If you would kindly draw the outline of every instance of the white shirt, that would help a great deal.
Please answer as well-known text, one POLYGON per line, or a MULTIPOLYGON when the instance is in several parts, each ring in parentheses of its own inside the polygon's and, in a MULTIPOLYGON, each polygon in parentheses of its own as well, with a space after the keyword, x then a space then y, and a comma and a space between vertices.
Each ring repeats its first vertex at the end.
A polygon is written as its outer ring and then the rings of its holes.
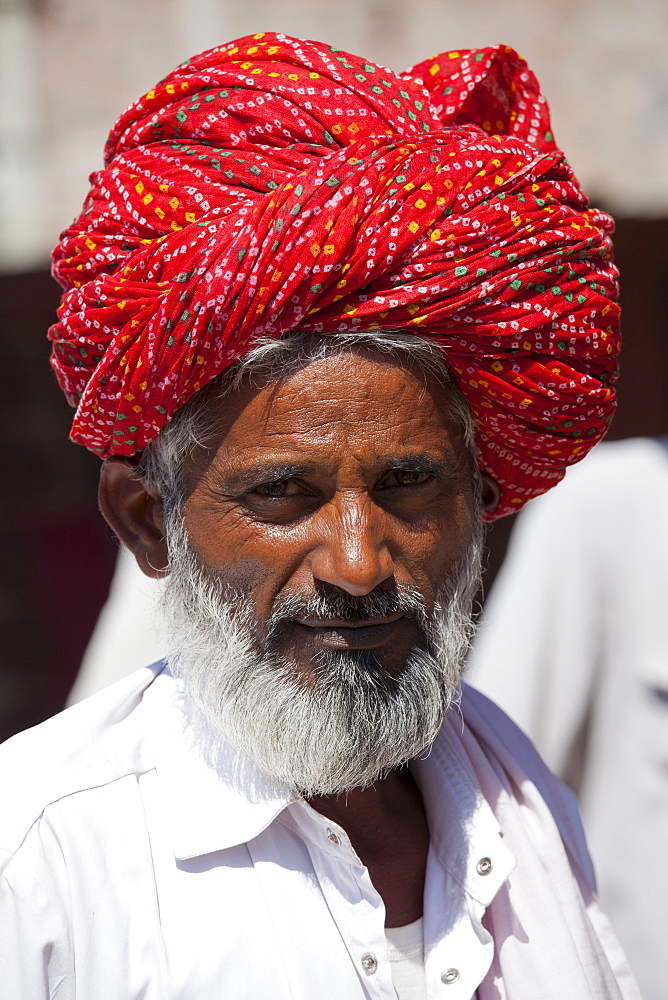
MULTIPOLYGON (((384 905, 343 830, 266 778, 255 766, 216 742, 185 700, 180 684, 159 666, 141 671, 6 744, 0 750, 0 874, 0 982, 7 1000, 310 1000, 396 1000, 386 942, 384 905)), ((616 950, 589 922, 596 903, 583 904, 580 892, 589 893, 588 873, 579 892, 569 866, 558 868, 564 845, 552 837, 549 849, 557 897, 554 912, 537 863, 527 847, 527 882, 504 840, 499 820, 471 776, 481 744, 452 711, 429 756, 413 769, 424 798, 431 835, 424 900, 425 979, 427 1000, 470 1000, 484 979, 492 991, 479 996, 507 996, 494 985, 505 976, 528 982, 527 999, 537 994, 526 974, 524 934, 548 936, 540 945, 549 968, 548 944, 557 951, 544 1000, 574 1000, 569 968, 580 982, 580 964, 601 972, 601 983, 580 997, 637 997, 616 950), (589 928, 576 943, 586 957, 571 960, 572 905, 589 928), (497 956, 485 914, 506 940, 497 956), (533 917, 524 902, 527 892, 536 894, 533 917)), ((569 803, 547 783, 568 840, 571 827, 578 874, 590 867, 569 803)), ((508 817, 506 835, 520 843, 515 825, 521 814, 499 784, 495 797, 508 817)), ((469 711, 479 731, 486 706, 483 697, 469 692, 469 711)), ((520 738, 506 719, 507 745, 520 738)), ((484 781, 495 781, 493 769, 481 762, 484 781)))
POLYGON ((668 447, 656 440, 632 439, 598 445, 589 457, 568 471, 562 484, 528 505, 514 527, 506 560, 485 605, 484 622, 472 650, 471 682, 500 704, 533 740, 549 765, 577 791, 603 901, 648 1000, 664 1000, 668 993, 668 951, 665 942, 668 925, 668 574, 668 447))

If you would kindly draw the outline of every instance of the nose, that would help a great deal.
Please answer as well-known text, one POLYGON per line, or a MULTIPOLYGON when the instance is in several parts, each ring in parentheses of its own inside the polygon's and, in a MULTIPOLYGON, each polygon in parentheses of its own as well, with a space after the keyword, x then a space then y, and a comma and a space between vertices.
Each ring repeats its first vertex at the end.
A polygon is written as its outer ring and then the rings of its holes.
POLYGON ((394 561, 388 544, 389 540, 384 530, 385 514, 368 496, 347 496, 331 502, 323 507, 319 513, 319 530, 321 537, 311 554, 310 566, 314 579, 337 587, 355 596, 362 596, 371 592, 381 583, 394 575, 394 561))

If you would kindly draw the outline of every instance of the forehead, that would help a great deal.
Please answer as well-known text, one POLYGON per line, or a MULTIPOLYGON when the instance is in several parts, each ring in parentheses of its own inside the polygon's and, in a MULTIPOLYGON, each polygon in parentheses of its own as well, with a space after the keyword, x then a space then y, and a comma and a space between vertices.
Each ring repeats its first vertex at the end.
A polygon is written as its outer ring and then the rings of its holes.
POLYGON ((346 351, 308 364, 288 376, 261 386, 247 383, 220 399, 210 399, 203 404, 210 407, 218 431, 212 444, 213 449, 229 459, 259 450, 294 449, 298 451, 336 450, 344 453, 363 448, 369 453, 401 449, 463 450, 460 428, 450 415, 453 391, 417 369, 413 364, 367 351, 346 351))

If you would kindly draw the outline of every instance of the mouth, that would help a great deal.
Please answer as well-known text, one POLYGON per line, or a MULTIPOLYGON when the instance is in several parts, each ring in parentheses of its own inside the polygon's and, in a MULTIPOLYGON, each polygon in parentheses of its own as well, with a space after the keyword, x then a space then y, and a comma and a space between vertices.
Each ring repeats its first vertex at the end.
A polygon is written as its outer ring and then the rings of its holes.
POLYGON ((407 623, 403 613, 375 619, 353 622, 345 622, 334 619, 328 620, 312 618, 297 618, 294 623, 297 628, 318 644, 333 649, 371 649, 385 644, 407 623))

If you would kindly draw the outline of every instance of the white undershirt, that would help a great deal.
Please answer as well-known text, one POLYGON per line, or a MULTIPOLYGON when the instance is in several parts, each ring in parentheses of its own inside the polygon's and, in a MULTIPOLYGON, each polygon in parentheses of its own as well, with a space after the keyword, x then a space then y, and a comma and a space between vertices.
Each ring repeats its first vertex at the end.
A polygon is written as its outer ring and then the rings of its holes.
POLYGON ((427 1000, 424 958, 423 927, 423 917, 410 924, 393 928, 385 928, 392 980, 399 1000, 427 1000))

